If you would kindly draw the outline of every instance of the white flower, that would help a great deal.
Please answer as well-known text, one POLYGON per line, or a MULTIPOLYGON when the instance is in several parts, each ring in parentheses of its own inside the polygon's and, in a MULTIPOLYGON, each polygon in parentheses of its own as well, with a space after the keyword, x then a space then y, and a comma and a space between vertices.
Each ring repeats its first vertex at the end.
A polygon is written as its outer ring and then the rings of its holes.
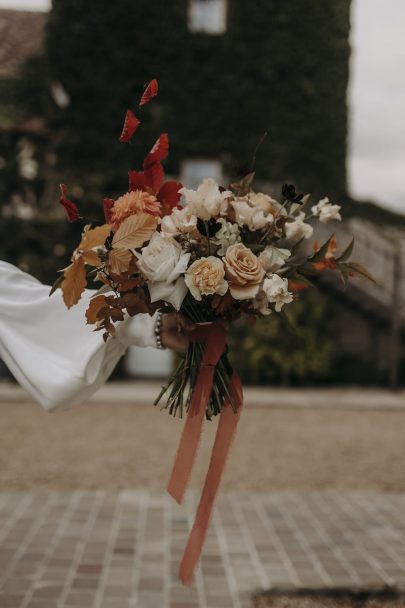
POLYGON ((179 243, 173 239, 162 237, 159 233, 155 233, 147 246, 142 249, 141 254, 137 254, 138 258, 138 266, 143 275, 148 279, 148 286, 152 302, 163 300, 172 304, 176 310, 179 310, 187 291, 184 279, 181 275, 185 273, 191 254, 183 252, 179 243))
POLYGON ((276 274, 272 274, 263 281, 263 288, 269 303, 275 304, 275 311, 280 312, 284 304, 292 302, 294 296, 288 290, 288 280, 276 274))
POLYGON ((331 204, 328 198, 326 197, 319 201, 316 205, 311 208, 312 213, 316 216, 319 216, 319 221, 322 223, 327 223, 332 220, 342 220, 341 216, 339 212, 342 206, 331 204))
POLYGON ((291 256, 291 251, 287 249, 281 249, 273 246, 269 246, 258 256, 261 264, 266 272, 273 272, 277 270, 283 266, 288 258, 291 256))
POLYGON ((265 316, 269 315, 272 311, 269 307, 269 302, 267 298, 266 294, 263 289, 261 289, 256 296, 252 301, 252 307, 256 310, 258 310, 261 314, 265 316))
POLYGON ((228 205, 227 200, 232 194, 229 190, 221 192, 217 183, 211 178, 207 178, 201 182, 196 191, 185 188, 180 189, 179 192, 185 196, 186 202, 192 214, 203 220, 208 220, 213 217, 217 217, 226 211, 228 205))
POLYGON ((266 214, 261 207, 253 205, 247 196, 245 197, 238 197, 231 203, 235 211, 235 219, 239 226, 243 226, 246 225, 252 231, 258 230, 262 228, 268 223, 272 223, 274 219, 272 214, 266 214))
POLYGON ((217 253, 221 256, 225 255, 228 248, 232 245, 236 243, 241 241, 241 238, 238 225, 228 222, 223 218, 219 218, 216 222, 221 224, 221 228, 216 232, 215 236, 211 240, 213 243, 220 246, 217 253))
POLYGON ((285 231, 287 239, 296 239, 298 240, 302 238, 306 239, 311 237, 313 233, 313 229, 312 226, 304 222, 305 214, 304 212, 300 212, 294 221, 290 222, 286 222, 285 227, 285 231))
POLYGON ((265 212, 274 214, 278 211, 281 206, 280 203, 268 195, 260 192, 258 193, 251 192, 248 196, 250 204, 254 206, 260 208, 265 212))
POLYGON ((162 235, 165 237, 173 237, 181 233, 191 233, 196 229, 197 223, 197 217, 193 215, 189 207, 186 206, 180 209, 174 208, 171 214, 163 217, 161 223, 162 235))

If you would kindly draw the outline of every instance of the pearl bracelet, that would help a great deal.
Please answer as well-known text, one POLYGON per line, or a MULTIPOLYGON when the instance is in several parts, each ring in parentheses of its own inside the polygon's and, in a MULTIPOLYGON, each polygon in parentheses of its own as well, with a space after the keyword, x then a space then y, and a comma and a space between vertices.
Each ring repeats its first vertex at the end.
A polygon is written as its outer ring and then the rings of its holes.
POLYGON ((155 327, 155 335, 156 345, 157 349, 164 350, 165 348, 162 343, 161 338, 162 319, 163 313, 160 311, 157 312, 155 327))

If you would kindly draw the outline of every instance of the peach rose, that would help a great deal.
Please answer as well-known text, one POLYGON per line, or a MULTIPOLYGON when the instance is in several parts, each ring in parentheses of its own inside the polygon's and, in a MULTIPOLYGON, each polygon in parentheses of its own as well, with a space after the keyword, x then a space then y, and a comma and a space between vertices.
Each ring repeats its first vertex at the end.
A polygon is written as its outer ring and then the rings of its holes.
POLYGON ((231 295, 236 299, 240 300, 253 299, 257 294, 265 276, 265 272, 257 256, 240 242, 229 247, 224 258, 225 269, 225 275, 229 282, 229 287, 231 295))
POLYGON ((185 282, 191 293, 195 299, 200 301, 203 295, 210 295, 215 294, 224 295, 228 289, 228 282, 224 279, 225 273, 223 264, 221 260, 213 256, 209 256, 197 260, 191 264, 185 275, 185 282))
POLYGON ((159 217, 160 213, 160 204, 154 195, 148 193, 140 190, 136 190, 127 193, 117 199, 110 211, 112 228, 114 232, 116 231, 124 220, 133 215, 144 212, 154 216, 159 217))

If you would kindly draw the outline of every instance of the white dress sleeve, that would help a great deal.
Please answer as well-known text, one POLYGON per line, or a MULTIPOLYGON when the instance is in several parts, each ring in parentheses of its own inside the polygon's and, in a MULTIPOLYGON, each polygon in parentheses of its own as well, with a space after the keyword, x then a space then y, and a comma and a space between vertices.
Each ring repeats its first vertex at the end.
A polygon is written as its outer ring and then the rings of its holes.
POLYGON ((116 337, 103 341, 101 332, 94 332, 92 326, 86 325, 85 314, 89 299, 94 292, 86 290, 78 304, 69 310, 64 305, 60 290, 49 296, 50 288, 10 264, 0 261, 0 357, 20 384, 47 410, 70 407, 86 401, 107 379, 129 345, 156 346, 154 331, 155 319, 147 314, 140 314, 119 324, 116 337))

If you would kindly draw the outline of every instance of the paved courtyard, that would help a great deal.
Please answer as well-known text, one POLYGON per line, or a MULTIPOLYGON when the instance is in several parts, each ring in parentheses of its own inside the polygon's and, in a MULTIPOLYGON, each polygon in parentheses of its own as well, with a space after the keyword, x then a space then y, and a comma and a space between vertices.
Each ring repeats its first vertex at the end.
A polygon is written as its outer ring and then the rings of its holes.
POLYGON ((195 510, 197 495, 189 492, 185 505, 180 508, 164 493, 147 490, 121 492, 85 491, 40 493, 4 492, 0 494, 0 608, 126 608, 248 608, 254 592, 271 588, 295 589, 303 587, 317 589, 341 587, 375 589, 390 585, 405 591, 405 493, 316 491, 312 492, 283 491, 268 493, 251 492, 223 493, 218 502, 193 588, 182 587, 177 580, 177 570, 189 527, 195 510))

